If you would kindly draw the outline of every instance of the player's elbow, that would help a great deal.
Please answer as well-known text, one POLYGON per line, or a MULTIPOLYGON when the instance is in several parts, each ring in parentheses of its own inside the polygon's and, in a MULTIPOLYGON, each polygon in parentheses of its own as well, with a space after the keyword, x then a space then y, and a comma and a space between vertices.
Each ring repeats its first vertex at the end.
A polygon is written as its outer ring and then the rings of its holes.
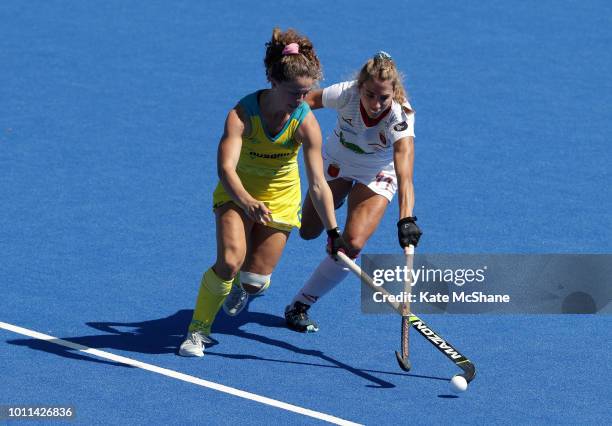
POLYGON ((229 165, 221 163, 217 168, 217 173, 219 180, 223 181, 227 179, 228 175, 233 171, 232 169, 229 165))
POLYGON ((327 182, 323 179, 319 179, 310 183, 309 188, 309 193, 313 195, 312 196, 317 198, 321 197, 324 192, 326 185, 328 188, 328 186, 327 182))

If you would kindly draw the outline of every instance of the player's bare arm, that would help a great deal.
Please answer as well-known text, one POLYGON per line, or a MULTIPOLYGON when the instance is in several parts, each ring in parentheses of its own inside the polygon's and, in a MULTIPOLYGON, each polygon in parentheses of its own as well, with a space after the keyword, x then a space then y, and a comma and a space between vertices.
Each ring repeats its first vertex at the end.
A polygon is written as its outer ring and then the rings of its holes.
POLYGON ((315 208, 325 227, 328 230, 336 228, 337 224, 334 210, 333 197, 325 178, 323 171, 323 163, 321 151, 322 143, 321 131, 318 122, 312 113, 309 113, 300 126, 297 133, 299 139, 303 146, 306 169, 309 185, 309 192, 315 208))
POLYGON ((394 150, 393 155, 394 165, 398 182, 399 219, 410 216, 412 216, 415 200, 413 180, 414 150, 414 138, 410 136, 400 139, 394 143, 393 148, 394 150))
POLYGON ((398 197, 400 217, 397 224, 398 230, 398 241, 401 247, 416 246, 422 233, 416 223, 417 218, 413 216, 413 211, 415 199, 413 180, 414 150, 414 138, 412 136, 399 139, 394 144, 394 165, 398 181, 398 197))
POLYGON ((225 123, 223 135, 219 144, 218 153, 218 175, 222 185, 238 206, 242 208, 251 219, 257 223, 261 223, 265 224, 271 220, 270 213, 264 203, 253 198, 245 189, 236 171, 236 167, 239 159, 242 142, 242 136, 250 131, 248 120, 245 120, 241 107, 237 106, 229 112, 225 123))

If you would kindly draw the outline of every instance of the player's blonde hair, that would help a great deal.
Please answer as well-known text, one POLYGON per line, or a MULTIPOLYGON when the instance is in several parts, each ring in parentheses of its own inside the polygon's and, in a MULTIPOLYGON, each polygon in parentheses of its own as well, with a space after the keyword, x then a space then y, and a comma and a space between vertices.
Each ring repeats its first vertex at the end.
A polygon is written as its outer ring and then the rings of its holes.
POLYGON ((264 61, 268 81, 275 80, 280 82, 293 80, 298 77, 310 77, 317 81, 322 78, 322 72, 321 65, 311 41, 291 28, 284 32, 278 28, 274 28, 271 39, 266 45, 266 53, 264 61), (295 54, 284 54, 283 52, 286 47, 295 42, 299 47, 299 53, 295 54))
POLYGON ((388 53, 381 51, 368 60, 361 69, 358 75, 358 87, 361 88, 365 82, 374 79, 385 81, 391 81, 393 86, 393 98, 397 103, 402 104, 408 101, 408 97, 402 81, 403 77, 397 68, 392 58, 388 53))

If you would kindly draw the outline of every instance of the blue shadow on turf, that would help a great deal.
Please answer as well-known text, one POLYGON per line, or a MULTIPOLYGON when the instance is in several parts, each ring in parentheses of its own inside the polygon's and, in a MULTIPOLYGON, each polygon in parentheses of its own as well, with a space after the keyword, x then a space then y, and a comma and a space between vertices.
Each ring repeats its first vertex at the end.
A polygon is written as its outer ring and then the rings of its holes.
MULTIPOLYGON (((180 310, 168 317, 140 322, 87 322, 88 326, 105 334, 100 334, 75 337, 63 337, 62 339, 88 347, 98 349, 113 349, 130 352, 153 354, 163 354, 176 353, 192 316, 193 310, 180 310)), ((413 377, 437 380, 447 380, 446 378, 391 372, 359 369, 331 357, 320 351, 302 348, 286 342, 243 330, 241 326, 251 322, 267 327, 285 328, 284 318, 264 313, 244 311, 240 316, 231 318, 221 315, 215 325, 214 334, 231 335, 284 349, 291 352, 318 358, 325 363, 312 363, 278 359, 266 358, 245 354, 222 353, 208 350, 207 355, 217 356, 232 359, 246 359, 270 362, 307 365, 325 368, 338 368, 360 377, 371 383, 366 387, 383 388, 395 388, 394 384, 375 376, 369 373, 413 377)), ((35 339, 12 339, 6 343, 27 347, 72 359, 94 362, 132 368, 125 365, 104 360, 79 353, 66 347, 35 339)), ((208 346, 207 349, 219 344, 213 339, 213 344, 208 346)))

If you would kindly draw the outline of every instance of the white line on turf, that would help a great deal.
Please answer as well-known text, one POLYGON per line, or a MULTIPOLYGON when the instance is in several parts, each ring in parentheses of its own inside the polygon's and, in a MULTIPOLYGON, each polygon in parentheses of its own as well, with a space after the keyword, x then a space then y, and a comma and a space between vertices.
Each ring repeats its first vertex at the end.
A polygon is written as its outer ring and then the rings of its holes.
POLYGON ((19 334, 42 340, 102 358, 160 374, 166 376, 218 391, 278 408, 332 423, 339 425, 359 425, 359 424, 330 415, 301 407, 234 388, 209 381, 175 371, 164 368, 107 352, 94 349, 78 344, 7 323, 0 322, 0 328, 19 334))

